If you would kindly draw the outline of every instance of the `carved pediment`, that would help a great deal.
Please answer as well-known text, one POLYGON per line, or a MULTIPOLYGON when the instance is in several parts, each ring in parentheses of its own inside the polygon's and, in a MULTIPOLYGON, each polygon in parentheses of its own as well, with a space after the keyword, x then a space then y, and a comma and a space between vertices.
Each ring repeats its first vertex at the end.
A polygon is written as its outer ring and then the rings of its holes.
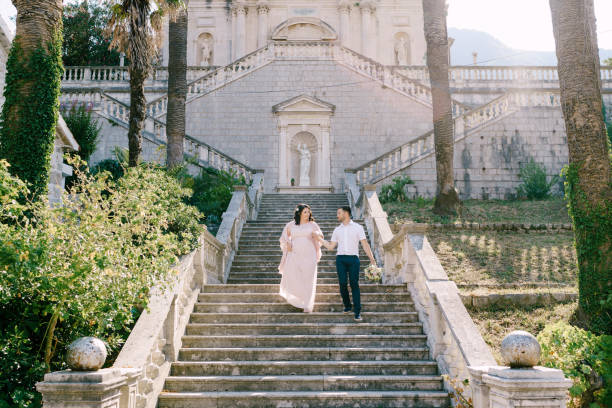
POLYGON ((312 113, 314 112, 321 113, 333 114, 335 109, 335 105, 329 103, 308 95, 300 95, 273 106, 273 113, 312 113))
POLYGON ((301 41, 332 41, 338 39, 336 32, 330 25, 315 17, 295 17, 287 20, 277 26, 274 30, 272 36, 272 40, 301 41))

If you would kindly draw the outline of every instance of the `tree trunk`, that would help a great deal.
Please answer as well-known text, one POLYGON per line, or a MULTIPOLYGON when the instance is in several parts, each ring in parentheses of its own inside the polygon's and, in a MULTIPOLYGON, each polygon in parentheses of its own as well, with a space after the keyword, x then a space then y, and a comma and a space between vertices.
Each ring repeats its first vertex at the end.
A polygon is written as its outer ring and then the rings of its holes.
POLYGON ((446 20, 446 11, 445 0, 423 0, 424 28, 427 47, 427 64, 430 76, 432 95, 434 135, 437 181, 437 189, 433 212, 440 215, 457 215, 461 213, 461 203, 458 192, 454 186, 454 168, 453 164, 454 144, 454 124, 452 116, 451 100, 449 82, 449 51, 446 20))
POLYGON ((169 43, 173 45, 169 50, 168 77, 168 103, 166 124, 168 145, 167 160, 167 167, 172 168, 182 164, 183 160, 183 143, 185 135, 185 106, 187 91, 187 82, 186 78, 187 66, 187 41, 188 19, 187 9, 182 9, 178 15, 176 21, 170 21, 169 26, 169 43))
POLYGON ((574 226, 579 272, 579 316, 584 316, 586 325, 594 332, 612 334, 612 276, 610 267, 612 263, 612 200, 610 160, 602 108, 600 71, 593 0, 550 0, 556 48, 562 107, 567 135, 569 155, 569 167, 566 173, 567 178, 566 189, 570 213, 574 226))
POLYGON ((129 153, 128 165, 131 167, 138 165, 142 148, 142 132, 146 115, 146 102, 144 90, 144 83, 150 72, 151 68, 151 49, 152 45, 148 34, 148 21, 150 9, 149 0, 131 1, 129 12, 129 63, 130 85, 130 107, 128 137, 129 153))
POLYGON ((51 154, 53 150, 59 107, 59 96, 62 70, 61 55, 62 27, 62 0, 12 0, 17 10, 16 35, 9 56, 6 67, 5 103, 2 109, 2 128, 0 132, 0 157, 9 160, 11 173, 30 183, 32 199, 44 198, 48 190, 51 154))

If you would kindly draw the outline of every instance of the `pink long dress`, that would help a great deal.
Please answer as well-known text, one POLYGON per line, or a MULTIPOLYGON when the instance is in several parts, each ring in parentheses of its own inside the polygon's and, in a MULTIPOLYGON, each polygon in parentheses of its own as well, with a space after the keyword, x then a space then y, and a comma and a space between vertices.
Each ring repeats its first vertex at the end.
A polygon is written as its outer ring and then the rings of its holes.
POLYGON ((320 228, 315 222, 297 225, 292 221, 285 226, 280 239, 280 243, 283 254, 279 267, 279 271, 282 275, 279 294, 290 304, 307 312, 313 312, 316 293, 317 273, 317 264, 321 257, 321 243, 312 239, 312 232, 316 231, 322 235, 320 228), (288 243, 291 239, 292 250, 288 251, 288 243))

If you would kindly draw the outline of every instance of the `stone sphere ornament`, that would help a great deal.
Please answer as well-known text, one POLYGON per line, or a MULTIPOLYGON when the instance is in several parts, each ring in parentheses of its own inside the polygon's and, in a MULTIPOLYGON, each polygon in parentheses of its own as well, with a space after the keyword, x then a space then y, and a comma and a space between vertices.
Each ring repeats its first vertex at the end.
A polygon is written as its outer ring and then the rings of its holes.
POLYGON ((103 366, 107 356, 107 351, 104 342, 95 337, 81 337, 73 342, 67 347, 66 362, 71 369, 75 371, 95 371, 99 369, 103 366))
POLYGON ((506 336, 502 341, 501 346, 501 354, 506 364, 513 368, 528 368, 537 365, 540 359, 541 348, 536 338, 531 334, 525 331, 513 331, 506 336))

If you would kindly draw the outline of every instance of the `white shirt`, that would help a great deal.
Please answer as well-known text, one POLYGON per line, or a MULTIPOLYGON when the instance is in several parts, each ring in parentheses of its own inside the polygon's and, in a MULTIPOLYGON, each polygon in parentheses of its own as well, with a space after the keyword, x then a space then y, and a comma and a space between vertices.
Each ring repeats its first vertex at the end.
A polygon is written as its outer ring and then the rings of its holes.
POLYGON ((334 229, 331 239, 332 242, 338 242, 337 255, 351 255, 358 256, 359 252, 359 243, 362 239, 366 239, 366 235, 362 226, 356 223, 351 220, 348 224, 341 224, 334 229))

